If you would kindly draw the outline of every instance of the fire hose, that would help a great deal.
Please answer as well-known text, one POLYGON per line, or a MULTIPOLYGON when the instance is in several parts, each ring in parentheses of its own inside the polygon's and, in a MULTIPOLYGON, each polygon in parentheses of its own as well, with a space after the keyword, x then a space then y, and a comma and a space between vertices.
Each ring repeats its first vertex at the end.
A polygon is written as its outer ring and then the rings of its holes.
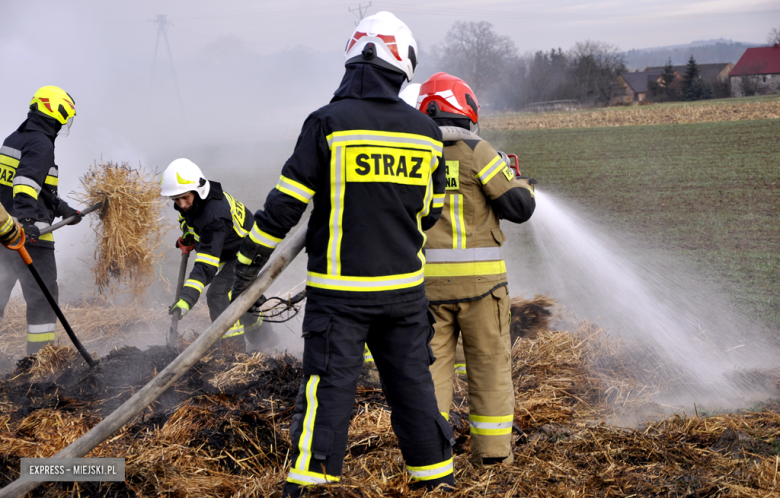
MULTIPOLYGON (((304 247, 306 229, 303 227, 290 237, 285 245, 278 249, 253 282, 197 339, 150 382, 101 422, 77 440, 56 454, 52 458, 79 458, 84 456, 130 421, 170 387, 205 355, 222 336, 261 296, 292 261, 304 247)), ((38 487, 42 482, 17 480, 0 490, 0 498, 20 497, 38 487)))
POLYGON ((13 220, 2 205, 0 205, 0 227, 4 228, 0 233, 0 239, 6 248, 17 251, 34 278, 65 330, 74 345, 90 367, 94 367, 97 363, 86 350, 73 331, 52 294, 43 281, 33 262, 33 261, 25 247, 25 235, 23 230, 13 220))

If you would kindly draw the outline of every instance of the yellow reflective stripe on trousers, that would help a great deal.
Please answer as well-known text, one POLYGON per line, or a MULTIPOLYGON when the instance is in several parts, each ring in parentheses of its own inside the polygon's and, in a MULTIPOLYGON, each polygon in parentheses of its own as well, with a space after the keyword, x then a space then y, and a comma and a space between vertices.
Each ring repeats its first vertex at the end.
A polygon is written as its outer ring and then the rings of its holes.
POLYGON ((252 260, 249 258, 245 256, 239 251, 237 255, 237 259, 240 264, 248 265, 252 265, 252 260))
POLYGON ((440 412, 441 414, 445 419, 445 420, 449 421, 449 414, 444 412, 440 412))
POLYGON ((194 263, 202 263, 210 265, 219 268, 220 262, 219 258, 209 254, 205 253, 198 253, 194 263))
POLYGON ((299 452, 299 456, 292 468, 300 471, 308 472, 311 456, 311 450, 313 435, 314 424, 318 407, 317 393, 317 389, 320 379, 320 375, 311 375, 306 384, 306 400, 307 406, 304 420, 303 421, 302 430, 298 444, 299 452))
POLYGON ((260 230, 256 223, 255 223, 249 235, 252 241, 260 245, 274 249, 278 246, 282 239, 271 235, 264 231, 260 230))
POLYGON ((222 337, 225 338, 242 335, 244 332, 244 327, 239 319, 222 337))
POLYGON ((469 417, 470 432, 473 434, 486 435, 502 435, 511 434, 513 422, 513 415, 499 416, 483 416, 470 414, 469 417))
POLYGON ((425 267, 425 277, 449 277, 466 276, 479 276, 496 275, 506 273, 506 266, 504 261, 491 261, 487 262, 444 263, 428 263, 425 267))
POLYGON ((407 274, 394 275, 374 277, 364 277, 332 276, 308 271, 307 285, 318 288, 344 291, 365 292, 380 291, 402 289, 416 286, 424 283, 424 272, 421 268, 419 271, 407 274))
POLYGON ((463 214, 464 204, 462 194, 451 194, 450 211, 450 215, 453 237, 452 249, 466 249, 466 233, 465 222, 463 214))
POLYGON ((56 323, 49 323, 45 324, 27 325, 27 342, 46 342, 55 340, 55 335, 56 323))
POLYGON ((453 464, 452 457, 446 461, 431 465, 418 467, 407 466, 407 470, 410 475, 412 480, 418 480, 423 481, 436 479, 451 474, 453 471, 453 464))
POLYGON ((364 362, 374 362, 373 356, 369 349, 367 345, 364 345, 364 362))
POLYGON ((192 279, 189 279, 185 282, 184 287, 188 287, 196 289, 198 292, 202 293, 205 287, 204 284, 196 280, 192 279))
POLYGON ((287 481, 304 486, 320 484, 325 484, 333 482, 340 482, 340 477, 333 476, 322 473, 318 473, 292 468, 289 473, 287 481))
POLYGON ((497 156, 480 171, 476 176, 480 181, 484 185, 488 183, 497 173, 503 169, 506 165, 500 157, 501 156, 497 156))
POLYGON ((464 363, 457 363, 454 365, 454 369, 455 373, 464 375, 467 374, 466 364, 464 363))
POLYGON ((276 188, 280 191, 306 204, 308 204, 315 193, 315 191, 298 182, 297 182, 282 175, 276 188))

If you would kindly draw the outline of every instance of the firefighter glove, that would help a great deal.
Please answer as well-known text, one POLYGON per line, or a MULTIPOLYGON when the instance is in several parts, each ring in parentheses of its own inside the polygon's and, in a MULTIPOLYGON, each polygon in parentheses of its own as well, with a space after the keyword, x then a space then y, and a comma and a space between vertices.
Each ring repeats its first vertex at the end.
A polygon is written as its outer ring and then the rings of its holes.
POLYGON ((19 230, 19 225, 10 218, 7 225, 0 226, 0 243, 6 246, 15 242, 18 236, 20 235, 19 230))
POLYGON ((19 220, 22 227, 26 236, 27 240, 30 244, 36 244, 40 236, 40 229, 35 225, 35 221, 31 218, 26 218, 19 220))
POLYGON ((235 267, 235 277, 232 289, 231 300, 237 298, 251 283, 256 277, 258 273, 267 262, 274 249, 256 243, 249 237, 245 237, 242 241, 238 255, 238 260, 235 267))
POLYGON ((536 179, 531 178, 524 176, 517 176, 519 177, 515 177, 519 180, 526 180, 530 186, 530 188, 532 192, 535 190, 534 185, 538 183, 536 179))
POLYGON ((177 248, 181 249, 183 255, 186 254, 188 255, 190 252, 194 250, 194 243, 190 234, 180 237, 175 244, 177 248), (189 238, 189 243, 187 242, 189 238))
POLYGON ((74 216, 77 217, 72 221, 67 225, 76 225, 82 220, 83 216, 80 211, 76 210, 71 207, 64 201, 60 201, 60 204, 58 208, 58 214, 64 219, 74 216))
POLYGON ((179 299, 176 303, 169 308, 169 314, 173 314, 177 308, 181 311, 180 317, 184 317, 190 309, 190 304, 183 299, 179 299))

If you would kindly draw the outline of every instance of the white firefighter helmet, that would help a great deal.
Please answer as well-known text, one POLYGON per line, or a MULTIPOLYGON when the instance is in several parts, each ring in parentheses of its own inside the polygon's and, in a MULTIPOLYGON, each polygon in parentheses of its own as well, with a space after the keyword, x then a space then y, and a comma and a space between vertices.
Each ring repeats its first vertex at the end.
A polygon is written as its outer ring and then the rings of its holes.
POLYGON ((174 198, 193 190, 202 200, 207 197, 210 189, 210 184, 198 166, 188 159, 184 158, 179 158, 170 163, 163 174, 161 182, 161 195, 174 198))
POLYGON ((407 80, 411 81, 417 65, 417 46, 410 29, 390 12, 382 11, 361 20, 347 43, 345 54, 345 64, 368 63, 396 71, 405 75, 407 80))
POLYGON ((420 91, 421 84, 417 83, 410 83, 403 89, 399 93, 399 97, 405 102, 411 106, 415 108, 417 107, 417 101, 420 91))

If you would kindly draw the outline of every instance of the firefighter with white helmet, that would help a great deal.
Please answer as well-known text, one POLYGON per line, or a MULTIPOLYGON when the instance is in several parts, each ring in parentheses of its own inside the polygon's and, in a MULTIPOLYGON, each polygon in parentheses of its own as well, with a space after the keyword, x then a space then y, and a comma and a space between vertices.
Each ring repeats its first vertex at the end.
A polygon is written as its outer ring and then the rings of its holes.
MULTIPOLYGON (((220 183, 207 180, 199 167, 189 159, 181 158, 173 161, 164 172, 161 182, 161 195, 173 199, 182 233, 175 246, 188 255, 193 250, 198 256, 179 296, 169 311, 180 309, 182 317, 194 306, 205 289, 210 318, 214 321, 230 304, 229 293, 233 284, 236 255, 242 239, 248 234, 252 227, 251 213, 244 205, 222 189, 220 183)), ((264 326, 261 333, 262 316, 247 314, 222 337, 246 343, 247 352, 261 349, 263 336, 271 331, 264 326)))
MULTIPOLYGON (((72 208, 58 196, 59 168, 55 162, 54 143, 57 136, 67 136, 76 114, 75 100, 66 92, 57 86, 45 86, 36 91, 30 104, 27 119, 5 140, 0 148, 0 202, 24 230, 27 250, 33 259, 44 283, 56 300, 58 296, 57 270, 54 252, 54 239, 52 233, 41 235, 40 230, 49 227, 55 218, 77 216, 71 225, 76 224, 81 220, 80 212, 72 208)), ((27 354, 35 353, 55 339, 56 315, 40 288, 19 257, 11 251, 2 250, 0 254, 0 320, 17 279, 20 283, 27 306, 27 354)))
POLYGON ((291 158, 284 164, 278 186, 269 193, 263 210, 256 212, 254 228, 241 245, 234 296, 247 287, 291 228, 295 226, 310 203, 313 207, 307 230, 308 276, 304 328, 303 379, 291 424, 291 467, 282 496, 299 496, 305 486, 340 481, 355 393, 367 343, 383 381, 384 392, 392 411, 393 427, 414 487, 454 486, 452 459, 453 430, 438 411, 429 365, 433 361, 428 343, 433 333, 424 287, 424 230, 433 226, 441 213, 445 182, 441 151, 441 133, 435 123, 402 101, 397 95, 404 81, 412 79, 417 63, 417 46, 408 27, 388 11, 363 18, 346 44, 344 77, 331 102, 307 117, 291 158))
POLYGON ((417 108, 443 127, 447 183, 442 217, 434 227, 427 231, 425 281, 431 311, 436 319, 436 333, 430 345, 437 360, 431 367, 440 412, 449 414, 452 398, 453 366, 467 367, 470 433, 472 460, 476 465, 512 462, 511 437, 514 415, 514 392, 511 375, 510 306, 505 265, 500 251, 505 238, 498 220, 522 223, 530 218, 535 208, 534 188, 535 180, 516 176, 510 169, 506 157, 477 135, 479 106, 476 95, 463 80, 445 73, 437 73, 421 85, 417 108), (461 337, 466 364, 456 365, 456 348, 461 337))

